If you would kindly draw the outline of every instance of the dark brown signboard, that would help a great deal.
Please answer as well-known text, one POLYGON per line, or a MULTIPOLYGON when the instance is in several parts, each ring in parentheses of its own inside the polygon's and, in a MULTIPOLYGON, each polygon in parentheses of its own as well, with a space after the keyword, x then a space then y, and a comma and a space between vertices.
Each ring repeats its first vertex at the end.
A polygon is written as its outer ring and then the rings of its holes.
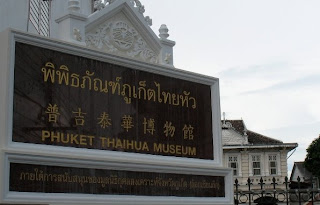
POLYGON ((104 194, 109 195, 129 195, 152 196, 167 196, 190 197, 225 197, 224 176, 191 175, 168 173, 144 172, 117 170, 78 168, 63 167, 55 166, 37 165, 14 163, 10 163, 10 191, 27 192, 58 193, 104 194))
POLYGON ((211 91, 210 86, 144 71, 47 49, 22 43, 16 42, 15 49, 14 80, 13 141, 18 142, 93 149, 109 150, 171 156, 206 159, 213 159, 213 143, 211 91))

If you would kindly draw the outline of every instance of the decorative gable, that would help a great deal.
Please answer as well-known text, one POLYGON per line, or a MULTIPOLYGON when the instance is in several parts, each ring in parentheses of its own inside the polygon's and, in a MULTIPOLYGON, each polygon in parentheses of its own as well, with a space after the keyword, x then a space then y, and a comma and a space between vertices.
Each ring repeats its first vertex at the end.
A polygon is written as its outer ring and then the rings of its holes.
POLYGON ((87 47, 97 49, 109 53, 123 56, 150 63, 160 63, 163 61, 161 57, 161 50, 163 50, 163 46, 161 40, 155 34, 150 27, 151 23, 151 19, 148 17, 144 17, 144 8, 138 0, 117 0, 115 1, 108 1, 108 4, 104 6, 101 2, 96 4, 97 11, 88 17, 85 28, 85 43, 87 47))
POLYGON ((225 120, 225 118, 222 122, 222 137, 223 145, 243 145, 248 144, 248 137, 247 135, 245 126, 242 120, 238 122, 241 122, 239 123, 235 123, 236 121, 225 120), (241 131, 237 130, 240 126, 242 129, 241 131), (234 125, 237 125, 235 128, 234 125))
POLYGON ((150 45, 123 12, 119 12, 119 13, 90 29, 86 30, 85 35, 85 40, 86 46, 104 51, 105 52, 137 59, 143 61, 154 63, 158 63, 159 60, 160 46, 158 48, 150 45))
POLYGON ((245 137, 234 130, 232 129, 222 129, 222 144, 225 145, 239 145, 248 144, 245 137))
POLYGON ((173 47, 176 43, 168 39, 168 29, 165 24, 161 25, 159 32, 159 38, 150 27, 152 20, 147 15, 146 18, 143 14, 145 10, 144 7, 139 0, 95 0, 94 3, 95 12, 89 15, 82 14, 81 11, 79 0, 68 0, 68 11, 56 20, 57 26, 57 38, 66 41, 102 51, 111 54, 125 57, 148 63, 159 64, 171 67, 173 66, 173 47))

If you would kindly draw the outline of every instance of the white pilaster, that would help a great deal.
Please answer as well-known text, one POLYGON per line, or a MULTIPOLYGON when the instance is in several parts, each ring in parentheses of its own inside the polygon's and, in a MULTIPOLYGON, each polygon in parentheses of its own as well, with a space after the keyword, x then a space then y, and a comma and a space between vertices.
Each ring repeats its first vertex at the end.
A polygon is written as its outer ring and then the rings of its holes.
POLYGON ((74 43, 85 46, 85 23, 87 19, 87 15, 81 14, 80 11, 81 9, 79 0, 69 0, 68 3, 68 9, 67 13, 60 17, 61 18, 56 19, 56 23, 58 23, 58 38, 62 40, 74 43))
POLYGON ((160 53, 160 63, 164 65, 174 66, 173 65, 173 47, 175 44, 175 42, 167 39, 169 37, 168 30, 167 26, 164 24, 162 24, 159 30, 160 42, 162 46, 160 53))
POLYGON ((8 191, 3 186, 6 182, 7 178, 5 176, 5 170, 7 169, 5 161, 5 153, 4 149, 5 149, 8 143, 8 139, 10 134, 9 128, 10 124, 10 115, 12 108, 11 104, 10 99, 12 99, 12 90, 10 82, 13 70, 10 69, 10 64, 12 64, 10 56, 14 52, 8 40, 10 37, 10 31, 8 28, 6 31, 0 32, 0 69, 0 111, 1 112, 0 119, 0 171, 0 204, 1 200, 8 191))

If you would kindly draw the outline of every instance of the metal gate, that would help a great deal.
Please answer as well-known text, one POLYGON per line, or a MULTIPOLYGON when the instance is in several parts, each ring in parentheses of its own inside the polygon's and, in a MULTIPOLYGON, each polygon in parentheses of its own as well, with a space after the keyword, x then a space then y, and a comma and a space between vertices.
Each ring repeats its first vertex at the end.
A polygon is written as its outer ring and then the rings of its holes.
POLYGON ((249 177, 246 185, 240 185, 238 179, 236 179, 234 184, 235 188, 234 199, 236 205, 240 204, 244 204, 271 205, 275 204, 282 205, 311 205, 320 204, 320 189, 316 186, 312 185, 312 188, 307 188, 303 187, 300 177, 297 178, 296 188, 290 188, 290 184, 294 182, 289 182, 286 176, 284 180, 285 189, 278 189, 277 186, 279 186, 274 176, 270 185, 272 185, 273 189, 266 189, 264 181, 261 176, 260 182, 255 185, 259 185, 259 189, 252 189, 253 181, 249 177))

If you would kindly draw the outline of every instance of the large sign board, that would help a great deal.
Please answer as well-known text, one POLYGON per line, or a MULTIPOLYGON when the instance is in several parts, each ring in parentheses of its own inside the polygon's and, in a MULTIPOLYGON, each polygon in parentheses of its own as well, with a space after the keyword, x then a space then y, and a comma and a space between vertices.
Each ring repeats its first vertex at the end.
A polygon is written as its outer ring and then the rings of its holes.
POLYGON ((224 176, 214 176, 183 174, 150 172, 102 169, 80 168, 55 166, 39 165, 16 163, 10 163, 10 191, 48 193, 65 193, 109 195, 124 195, 147 196, 166 196, 189 197, 225 197, 224 176))
POLYGON ((212 105, 211 86, 144 71, 78 56, 23 43, 15 42, 13 114, 13 132, 12 141, 17 142, 105 150, 128 152, 214 160, 212 117, 212 105))
POLYGON ((66 43, 39 37, 16 31, 9 31, 4 34, 0 33, 0 45, 5 48, 0 56, 0 94, 0 108, 2 112, 0 127, 0 175, 0 203, 22 203, 26 201, 36 204, 58 202, 65 204, 157 204, 173 205, 184 204, 233 204, 231 169, 221 168, 221 150, 219 92, 218 79, 156 65, 148 64, 107 54, 66 43))

